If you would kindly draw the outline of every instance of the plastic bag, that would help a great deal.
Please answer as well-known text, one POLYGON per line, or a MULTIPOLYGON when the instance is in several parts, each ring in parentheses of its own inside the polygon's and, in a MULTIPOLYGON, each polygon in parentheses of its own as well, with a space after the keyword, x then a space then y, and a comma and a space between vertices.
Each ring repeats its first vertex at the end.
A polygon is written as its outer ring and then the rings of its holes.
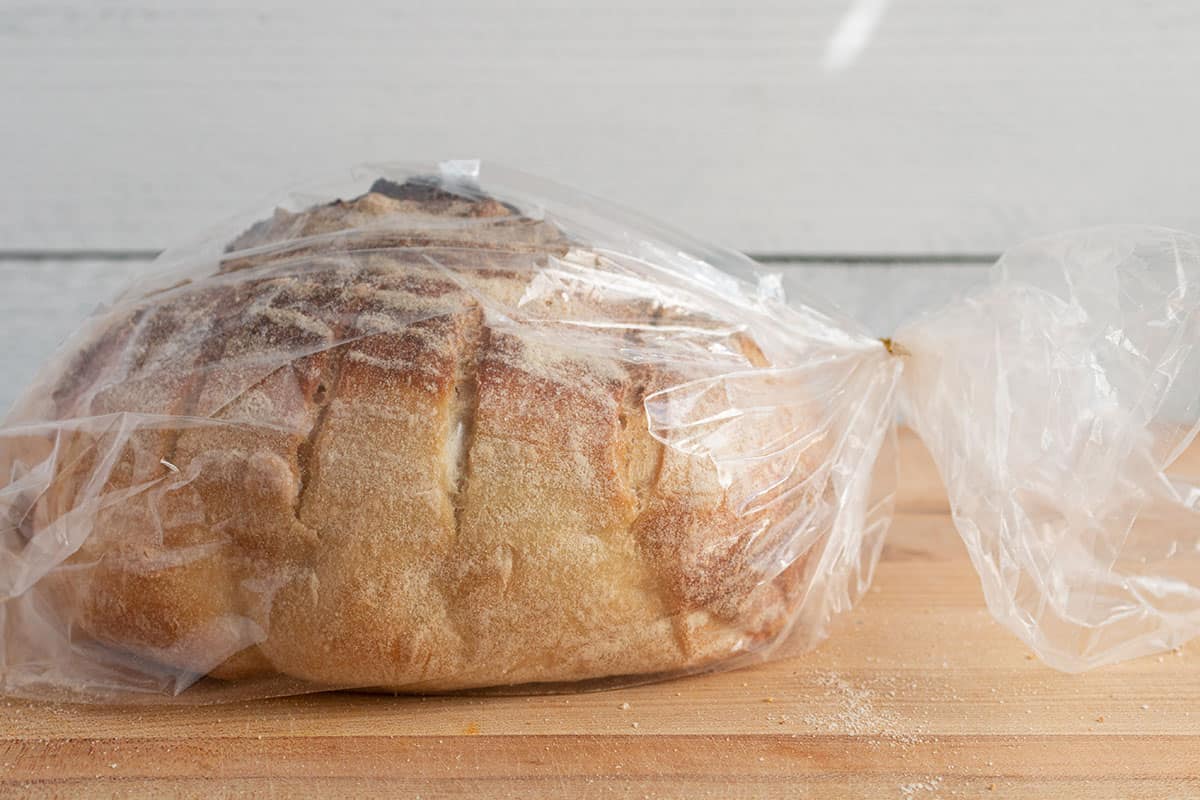
POLYGON ((18 403, 0 432, 3 689, 8 693, 97 699, 171 695, 215 699, 339 688, 440 691, 506 686, 591 686, 694 671, 761 657, 780 641, 814 642, 868 585, 890 509, 890 476, 874 474, 878 454, 889 440, 899 365, 876 340, 824 311, 785 304, 777 278, 755 279, 753 262, 733 253, 710 250, 576 195, 490 170, 482 186, 474 163, 451 162, 434 175, 388 167, 366 169, 341 189, 295 195, 162 256, 151 275, 87 324, 18 403))
POLYGON ((1200 529, 1198 476, 1183 457, 1194 439, 1200 415, 1200 237, 1154 227, 1116 226, 1066 233, 1030 242, 1006 253, 994 267, 989 286, 900 330, 895 336, 908 350, 904 394, 907 417, 932 453, 947 486, 954 519, 982 581, 989 610, 1051 666, 1072 671, 1173 648, 1200 632, 1200 529))
POLYGON ((785 296, 785 282, 738 254, 706 247, 581 195, 470 162, 446 162, 434 173, 390 166, 363 168, 345 184, 292 195, 160 257, 152 274, 90 320, 41 374, 0 428, 0 666, 5 693, 95 700, 173 697, 216 700, 341 688, 440 691, 494 687, 585 688, 743 664, 788 644, 813 646, 868 587, 892 509, 895 416, 901 401, 947 479, 955 515, 995 613, 1055 666, 1072 669, 1173 645, 1195 632, 1196 549, 1187 479, 1163 473, 1195 434, 1196 406, 1191 352, 1196 244, 1186 235, 1140 228, 1070 235, 1011 252, 998 266, 991 287, 901 330, 891 348, 810 297, 785 296))

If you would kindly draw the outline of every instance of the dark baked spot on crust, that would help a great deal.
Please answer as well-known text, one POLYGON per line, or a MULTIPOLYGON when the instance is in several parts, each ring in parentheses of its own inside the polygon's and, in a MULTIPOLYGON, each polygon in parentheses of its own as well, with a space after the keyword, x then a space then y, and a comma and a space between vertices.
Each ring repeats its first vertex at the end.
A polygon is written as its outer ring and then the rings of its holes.
POLYGON ((97 337, 69 361, 51 395, 56 414, 61 418, 73 416, 79 411, 76 407, 82 393, 94 388, 105 371, 111 370, 120 352, 134 333, 146 312, 146 308, 142 305, 126 313, 118 312, 119 316, 109 322, 99 333, 97 337))
POLYGON ((513 206, 499 202, 495 199, 476 191, 472 193, 463 187, 457 187, 455 192, 446 191, 435 176, 420 178, 411 178, 402 183, 381 177, 372 184, 368 191, 398 200, 417 203, 430 213, 445 213, 453 204, 460 204, 465 200, 471 201, 472 205, 467 212, 467 216, 486 217, 516 215, 520 212, 513 206))

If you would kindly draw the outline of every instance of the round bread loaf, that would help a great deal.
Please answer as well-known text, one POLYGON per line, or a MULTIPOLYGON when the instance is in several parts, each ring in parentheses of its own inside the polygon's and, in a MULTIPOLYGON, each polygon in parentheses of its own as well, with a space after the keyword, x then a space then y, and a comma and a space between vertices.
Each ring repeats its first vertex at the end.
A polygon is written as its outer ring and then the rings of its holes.
MULTIPOLYGON (((431 691, 691 670, 757 648, 783 633, 804 589, 804 554, 780 555, 815 497, 806 487, 819 449, 814 447, 770 488, 773 503, 747 503, 711 460, 658 440, 648 426, 644 402, 666 388, 768 364, 742 325, 698 310, 612 256, 590 251, 549 222, 533 220, 489 197, 449 192, 429 183, 380 181, 362 197, 265 219, 232 243, 215 274, 120 304, 95 324, 51 384, 54 419, 87 421, 60 434, 54 481, 35 506, 35 525, 71 524, 83 543, 46 581, 53 607, 73 636, 174 670, 229 679, 285 676, 325 686, 431 691)), ((760 432, 764 444, 807 423, 786 415, 760 432)), ((700 393, 692 414, 725 412, 730 401, 700 393)))

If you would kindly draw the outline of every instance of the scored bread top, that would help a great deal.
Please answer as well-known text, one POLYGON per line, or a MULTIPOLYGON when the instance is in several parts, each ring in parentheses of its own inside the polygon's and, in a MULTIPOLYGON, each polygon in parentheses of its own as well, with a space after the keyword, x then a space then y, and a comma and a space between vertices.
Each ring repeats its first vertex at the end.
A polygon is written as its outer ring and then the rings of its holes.
MULTIPOLYGON (((803 589, 804 557, 778 558, 799 519, 823 502, 812 451, 780 479, 778 503, 749 507, 710 460, 663 444, 649 431, 643 402, 656 391, 769 364, 742 326, 690 306, 615 255, 592 252, 554 226, 486 196, 451 192, 427 182, 379 181, 365 195, 295 213, 280 211, 235 239, 214 275, 124 304, 110 312, 58 378, 53 393, 55 417, 104 419, 65 438, 52 489, 38 503, 42 526, 87 512, 91 535, 47 584, 60 615, 90 638, 182 670, 228 678, 281 675, 325 685, 440 690, 688 670, 752 649, 782 633, 803 589)), ((782 411, 777 424, 761 431, 764 443, 807 422, 782 411)), ((727 412, 717 392, 694 399, 696 414, 727 412)))

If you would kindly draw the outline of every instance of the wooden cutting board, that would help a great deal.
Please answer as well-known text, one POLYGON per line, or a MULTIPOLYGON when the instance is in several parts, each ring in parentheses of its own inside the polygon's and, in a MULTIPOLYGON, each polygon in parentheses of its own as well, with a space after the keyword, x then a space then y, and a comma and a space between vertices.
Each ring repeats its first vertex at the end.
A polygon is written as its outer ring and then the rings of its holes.
POLYGON ((105 708, 0 701, 0 795, 18 797, 480 797, 1063 798, 1200 798, 1200 645, 1074 676, 1045 667, 986 613, 978 584, 948 515, 941 484, 919 442, 905 434, 900 508, 873 587, 860 607, 841 622, 831 639, 812 653, 755 667, 656 685, 588 694, 494 698, 404 698, 334 694, 207 707, 105 708))

